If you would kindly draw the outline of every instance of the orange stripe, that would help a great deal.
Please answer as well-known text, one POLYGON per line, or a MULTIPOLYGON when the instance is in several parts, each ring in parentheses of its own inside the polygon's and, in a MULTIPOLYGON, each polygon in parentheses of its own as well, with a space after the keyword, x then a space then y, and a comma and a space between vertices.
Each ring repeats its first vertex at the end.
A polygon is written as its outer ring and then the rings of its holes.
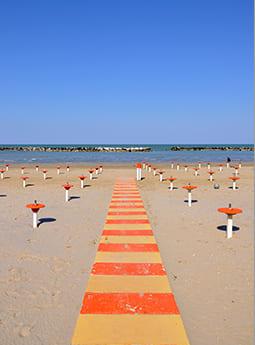
POLYGON ((179 311, 172 293, 145 293, 141 294, 137 293, 99 293, 87 292, 84 297, 82 306, 80 314, 179 314, 179 311))
POLYGON ((147 236, 152 236, 153 234, 152 230, 104 230, 102 234, 104 236, 108 235, 109 236, 130 236, 144 236, 149 235, 147 236))
POLYGON ((142 203, 142 199, 132 200, 116 200, 112 199, 111 202, 112 203, 142 203))
POLYGON ((131 198, 137 199, 137 198, 141 199, 140 195, 125 195, 119 196, 121 195, 116 196, 114 195, 113 194, 112 199, 133 199, 131 198))
POLYGON ((114 194, 112 195, 137 195, 141 194, 137 191, 117 191, 112 193, 114 194))
POLYGON ((98 249, 98 251, 109 252, 158 252, 159 250, 157 244, 128 244, 110 243, 100 243, 98 249))
POLYGON ((117 212, 108 212, 108 215, 146 215, 146 212, 144 211, 121 211, 117 212))
POLYGON ((97 262, 99 263, 94 263, 91 273, 95 275, 132 275, 147 276, 151 275, 156 276, 154 275, 161 276, 166 275, 166 271, 161 263, 125 263, 97 262))

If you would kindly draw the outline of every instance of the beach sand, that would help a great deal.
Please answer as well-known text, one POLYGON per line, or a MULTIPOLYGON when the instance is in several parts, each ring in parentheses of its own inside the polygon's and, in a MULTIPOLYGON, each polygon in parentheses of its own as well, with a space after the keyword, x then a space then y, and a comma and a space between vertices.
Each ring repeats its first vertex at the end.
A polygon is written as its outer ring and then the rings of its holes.
MULTIPOLYGON (((107 166, 102 175, 92 181, 86 180, 84 189, 80 190, 80 182, 77 176, 83 173, 87 175, 88 166, 82 165, 71 166, 71 170, 68 174, 63 168, 60 175, 56 175, 56 165, 47 165, 49 179, 44 182, 42 172, 36 172, 33 166, 27 165, 25 176, 29 176, 28 187, 22 189, 22 184, 19 165, 13 165, 0 183, 0 238, 1 242, 0 261, 0 345, 70 345, 75 324, 77 319, 90 270, 93 263, 111 197, 113 185, 117 177, 135 177, 135 168, 130 165, 107 166), (32 213, 24 206, 35 199, 46 204, 45 208, 40 211, 39 218, 45 218, 37 230, 32 230, 32 213), (74 184, 69 196, 75 197, 69 202, 65 203, 63 184, 67 181, 74 184)), ((252 345, 253 335, 253 168, 249 165, 240 170, 239 190, 235 191, 229 188, 231 181, 227 178, 233 174, 233 169, 225 169, 221 174, 215 166, 215 182, 220 184, 220 190, 213 189, 213 183, 208 181, 207 167, 202 168, 200 176, 195 177, 192 168, 186 173, 182 167, 180 171, 161 165, 166 172, 163 177, 174 176, 176 189, 169 192, 167 181, 160 183, 158 176, 143 171, 144 177, 138 184, 160 251, 191 345, 252 345), (231 201, 233 207, 243 208, 243 214, 234 217, 234 224, 241 229, 235 232, 232 239, 227 240, 225 232, 216 228, 226 224, 226 215, 217 212, 217 208, 228 206, 231 201), (199 187, 193 193, 193 197, 196 201, 190 209, 184 201, 187 197, 186 191, 180 187, 189 182, 199 187)))

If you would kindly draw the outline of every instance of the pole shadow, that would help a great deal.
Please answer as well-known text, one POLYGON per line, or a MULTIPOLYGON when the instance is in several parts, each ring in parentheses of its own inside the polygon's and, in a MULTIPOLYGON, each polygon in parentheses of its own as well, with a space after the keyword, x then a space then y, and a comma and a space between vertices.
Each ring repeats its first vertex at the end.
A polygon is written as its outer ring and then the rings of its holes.
POLYGON ((56 220, 56 218, 48 217, 44 217, 46 218, 42 218, 38 219, 38 228, 41 224, 46 223, 55 222, 56 220))
MULTIPOLYGON (((195 199, 196 200, 192 200, 191 203, 197 203, 199 201, 195 199)), ((184 200, 185 203, 188 203, 188 200, 184 200)))
MULTIPOLYGON (((233 191, 233 186, 229 186, 228 189, 232 189, 233 191)), ((240 188, 236 186, 235 189, 239 189, 240 188)))
MULTIPOLYGON (((173 187, 173 190, 177 190, 179 188, 177 187, 173 187)), ((170 187, 167 188, 170 190, 170 187)))
POLYGON ((70 196, 69 199, 69 201, 77 199, 80 199, 80 196, 70 196))
POLYGON ((27 186, 25 187, 31 187, 35 185, 31 183, 29 183, 25 185, 27 186))
MULTIPOLYGON (((221 225, 217 227, 217 230, 227 232, 227 226, 225 225, 221 225)), ((240 229, 240 227, 234 226, 233 227, 233 232, 241 230, 240 229)))
POLYGON ((0 194, 0 197, 7 197, 7 195, 5 194, 0 194))

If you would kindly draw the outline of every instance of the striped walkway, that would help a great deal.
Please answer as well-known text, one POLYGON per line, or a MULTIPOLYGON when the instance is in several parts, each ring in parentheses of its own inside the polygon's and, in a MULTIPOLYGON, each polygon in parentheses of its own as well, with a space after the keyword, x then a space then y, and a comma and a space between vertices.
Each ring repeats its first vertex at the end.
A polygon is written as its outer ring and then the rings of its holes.
POLYGON ((75 329, 71 345, 180 345, 185 345, 189 344, 178 308, 171 290, 153 233, 136 184, 133 179, 121 180, 116 181, 113 194, 98 250, 88 283, 75 329))

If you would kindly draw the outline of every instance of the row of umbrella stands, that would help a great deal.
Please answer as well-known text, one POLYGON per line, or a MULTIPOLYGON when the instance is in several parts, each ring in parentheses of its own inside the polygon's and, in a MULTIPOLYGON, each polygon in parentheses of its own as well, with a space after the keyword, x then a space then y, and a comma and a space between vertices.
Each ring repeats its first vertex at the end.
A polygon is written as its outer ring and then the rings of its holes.
MULTIPOLYGON (((231 204, 228 205, 230 206, 223 208, 218 208, 218 211, 227 215, 227 239, 232 238, 233 234, 233 216, 242 213, 242 209, 238 208, 232 208, 231 204)), ((187 190, 188 194, 188 206, 191 207, 192 203, 192 190, 196 189, 198 187, 194 185, 188 184, 182 187, 182 188, 187 190)), ((144 166, 140 163, 136 163, 136 177, 137 181, 143 180, 142 179, 142 166, 144 166)), ((237 189, 236 185, 236 181, 240 179, 240 178, 236 176, 232 176, 228 178, 231 179, 233 184, 231 189, 235 190, 237 189)), ((173 184, 176 179, 177 178, 171 177, 166 179, 170 182, 170 188, 171 192, 174 188, 173 184)), ((158 171, 160 179, 160 182, 164 181, 163 180, 163 171, 158 171)), ((213 181, 212 176, 215 172, 209 171, 210 178, 208 180, 213 181)), ((195 169, 195 175, 197 176, 196 171, 197 173, 197 168, 193 168, 195 169)), ((146 169, 146 165, 145 164, 145 169, 151 172, 151 170, 150 169, 146 169)), ((154 169, 154 177, 156 174, 156 169, 154 169)), ((240 164, 239 167, 240 169, 240 164)))
MULTIPOLYGON (((35 230, 38 226, 38 213, 40 209, 45 207, 45 204, 39 203, 35 200, 34 203, 28 204, 25 206, 30 209, 31 209, 32 213, 32 221, 33 227, 35 230)), ((103 166, 100 165, 100 166, 93 169, 88 170, 89 174, 89 179, 92 180, 93 176, 94 172, 97 175, 102 174, 103 170, 103 166)), ((67 202, 70 200, 69 195, 69 190, 75 185, 73 185, 68 182, 63 185, 63 187, 65 191, 65 201, 67 202)), ((84 186, 84 182, 87 177, 88 176, 81 175, 78 177, 80 180, 80 186, 83 190, 84 186)), ((6 165, 6 169, 0 169, 1 179, 4 179, 3 175, 5 171, 8 171, 10 165, 6 165)), ((26 181, 30 178, 27 176, 22 176, 21 178, 23 182, 23 186, 25 189, 26 185, 26 181)), ((46 180, 48 171, 44 169, 43 171, 42 169, 44 181, 45 180, 46 180)), ((60 167, 57 167, 57 173, 59 176, 60 172, 60 167)), ((70 167, 68 165, 66 169, 68 173, 70 171, 70 167)), ((34 167, 38 173, 39 171, 39 166, 34 167)), ((25 167, 22 167, 21 171, 23 175, 25 167)))

